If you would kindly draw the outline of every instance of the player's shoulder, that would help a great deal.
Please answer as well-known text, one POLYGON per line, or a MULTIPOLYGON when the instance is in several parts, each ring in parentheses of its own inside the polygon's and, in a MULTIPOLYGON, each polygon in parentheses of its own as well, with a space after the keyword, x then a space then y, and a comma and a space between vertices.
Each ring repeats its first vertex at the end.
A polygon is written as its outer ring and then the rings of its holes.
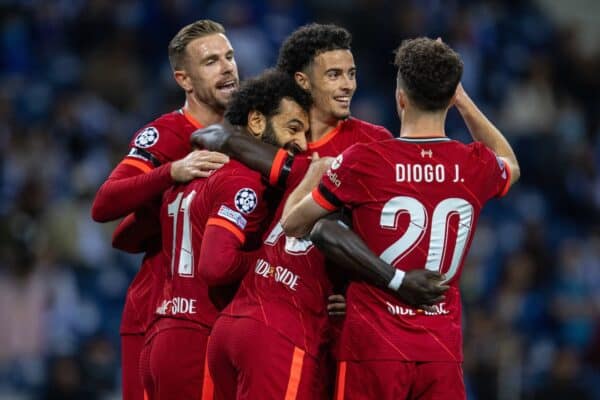
POLYGON ((393 138, 392 134, 384 126, 378 125, 359 119, 352 117, 350 117, 343 122, 344 129, 363 135, 369 136, 375 140, 382 140, 389 139, 393 138))
POLYGON ((179 135, 185 128, 187 121, 181 110, 177 110, 162 115, 147 123, 134 134, 132 141, 132 145, 139 148, 148 148, 154 146, 160 139, 174 134, 179 135))
POLYGON ((469 144, 463 144, 464 150, 470 157, 474 159, 483 161, 496 158, 496 155, 493 150, 488 147, 484 143, 475 141, 477 142, 467 143, 469 144))
POLYGON ((193 129, 192 125, 185 116, 182 110, 180 109, 174 111, 160 115, 160 116, 152 121, 148 124, 156 127, 162 130, 169 130, 174 132, 179 133, 193 129))
POLYGON ((385 138, 371 142, 357 142, 348 147, 345 152, 347 153, 364 154, 371 154, 376 155, 381 153, 382 151, 394 146, 398 141, 397 139, 391 137, 389 138, 385 138))
POLYGON ((260 173, 251 169, 237 160, 231 159, 229 162, 219 169, 208 178, 212 183, 234 187, 243 184, 253 183, 259 186, 264 186, 265 184, 260 173))
POLYGON ((333 164, 341 164, 344 160, 347 167, 351 167, 349 166, 355 167, 360 164, 371 164, 380 160, 380 153, 386 149, 386 147, 383 143, 387 140, 370 143, 360 142, 354 144, 349 147, 342 153, 337 156, 333 164))

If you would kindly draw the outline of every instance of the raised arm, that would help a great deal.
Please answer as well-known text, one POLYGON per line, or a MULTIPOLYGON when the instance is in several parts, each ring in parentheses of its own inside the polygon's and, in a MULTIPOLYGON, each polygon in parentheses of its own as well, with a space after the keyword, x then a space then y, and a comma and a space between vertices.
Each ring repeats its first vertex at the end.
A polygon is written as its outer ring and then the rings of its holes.
POLYGON ((370 283, 384 289, 389 289, 401 300, 409 305, 416 306, 432 305, 444 300, 444 294, 449 287, 441 284, 443 278, 441 274, 424 269, 414 269, 406 272, 398 269, 383 261, 373 253, 359 236, 338 220, 321 219, 314 225, 309 238, 329 259, 334 260, 337 266, 346 270, 356 273, 370 283))
POLYGON ((520 178, 520 168, 515 154, 507 140, 491 121, 486 117, 468 95, 461 84, 459 84, 455 94, 455 105, 462 117, 474 140, 482 142, 488 147, 495 152, 497 156, 503 159, 510 169, 510 185, 514 184, 520 178))

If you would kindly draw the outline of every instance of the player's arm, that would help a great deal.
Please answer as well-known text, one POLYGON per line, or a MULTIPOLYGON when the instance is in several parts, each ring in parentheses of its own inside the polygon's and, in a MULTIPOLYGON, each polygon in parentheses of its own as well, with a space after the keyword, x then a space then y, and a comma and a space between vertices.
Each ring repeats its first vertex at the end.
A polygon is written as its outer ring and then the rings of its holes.
POLYGON ((223 220, 209 220, 204 233, 199 261, 198 259, 200 275, 206 282, 210 286, 220 286, 229 284, 240 281, 248 270, 249 261, 248 253, 242 250, 245 239, 245 234, 231 223, 223 220))
POLYGON ((242 133, 243 127, 235 127, 229 124, 214 124, 207 127, 195 131, 190 138, 192 146, 204 148, 209 150, 226 154, 239 161, 268 178, 278 153, 283 155, 284 151, 272 145, 258 141, 248 134, 242 133))
POLYGON ((154 161, 127 157, 116 167, 98 191, 93 202, 91 214, 93 219, 98 222, 106 222, 121 218, 134 211, 160 194, 175 182, 185 182, 198 177, 207 177, 211 171, 218 168, 228 161, 227 157, 221 154, 202 150, 196 150, 179 160, 161 165, 151 156, 147 156, 154 161))
MULTIPOLYGON (((319 198, 320 195, 316 187, 311 194, 311 191, 303 197, 298 203, 290 207, 288 213, 282 215, 281 223, 284 231, 287 236, 302 238, 309 234, 317 220, 325 216, 338 209, 339 207, 331 206, 326 202, 317 202, 315 197, 319 198)), ((298 188, 303 192, 307 189, 299 187, 298 188)))
POLYGON ((375 286, 393 291, 398 298, 410 305, 415 306, 432 305, 444 300, 444 294, 449 287, 440 283, 444 279, 441 274, 424 269, 416 269, 404 272, 383 261, 372 252, 360 237, 340 221, 323 218, 316 222, 310 234, 310 240, 331 260, 335 260, 335 264, 340 268, 356 274, 375 286))
POLYGON ((302 237, 309 233, 314 223, 320 218, 326 215, 333 210, 324 209, 321 205, 317 204, 310 195, 311 191, 317 186, 323 175, 332 163, 333 159, 329 157, 320 159, 316 152, 313 156, 310 166, 303 179, 290 195, 286 201, 282 214, 282 225, 287 236, 302 237))
POLYGON ((507 140, 490 120, 483 113, 472 100, 468 95, 461 84, 459 84, 455 94, 455 105, 465 122, 470 133, 475 141, 480 141, 492 150, 499 157, 505 162, 508 167, 510 175, 510 185, 514 184, 520 177, 520 168, 515 153, 507 140))
POLYGON ((210 212, 202 242, 200 256, 198 262, 200 274, 209 286, 216 286, 227 285, 241 280, 248 268, 249 262, 249 256, 244 246, 249 235, 255 235, 268 212, 266 205, 262 199, 264 188, 260 182, 244 176, 239 176, 214 188, 213 192, 218 196, 213 199, 213 208, 210 212))

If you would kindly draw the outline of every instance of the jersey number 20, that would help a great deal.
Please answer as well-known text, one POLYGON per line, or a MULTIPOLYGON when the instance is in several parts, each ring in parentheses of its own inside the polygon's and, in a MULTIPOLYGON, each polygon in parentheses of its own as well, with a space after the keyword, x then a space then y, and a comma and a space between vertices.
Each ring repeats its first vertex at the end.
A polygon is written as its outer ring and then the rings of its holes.
MULTIPOLYGON (((457 214, 459 218, 456 234, 456 242, 451 257, 450 266, 446 273, 446 282, 451 280, 455 275, 463 258, 467 242, 472 228, 473 218, 473 206, 465 200, 460 198, 449 198, 440 202, 435 208, 431 217, 431 231, 428 254, 425 268, 432 271, 440 272, 443 260, 447 253, 448 233, 449 228, 448 221, 451 215, 457 214)), ((416 247, 422 240, 427 230, 428 222, 427 210, 423 204, 415 198, 403 196, 399 196, 391 199, 384 205, 380 220, 381 227, 387 229, 397 229, 398 214, 409 213, 410 221, 407 229, 401 237, 385 250, 379 257, 390 264, 398 261, 416 247)))

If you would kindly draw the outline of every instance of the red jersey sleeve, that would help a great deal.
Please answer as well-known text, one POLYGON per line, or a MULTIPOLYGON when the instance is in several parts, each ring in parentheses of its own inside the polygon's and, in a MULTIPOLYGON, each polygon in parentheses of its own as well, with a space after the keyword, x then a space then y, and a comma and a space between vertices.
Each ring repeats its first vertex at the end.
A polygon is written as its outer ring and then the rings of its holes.
POLYGON ((495 197, 503 197, 508 191, 510 187, 511 175, 510 169, 506 162, 499 157, 490 149, 481 142, 476 142, 472 144, 472 157, 475 157, 480 166, 481 176, 482 197, 486 200, 495 197))
POLYGON ((385 127, 377 125, 374 125, 373 133, 374 139, 373 141, 379 141, 388 140, 393 138, 393 136, 390 131, 385 128, 385 127))
POLYGON ((138 166, 133 166, 127 158, 114 169, 109 177, 99 189, 94 199, 91 212, 93 219, 98 222, 106 222, 121 218, 134 211, 161 193, 173 184, 170 172, 170 163, 166 164, 154 169, 142 170, 140 166, 147 164, 142 163, 138 166))
POLYGON ((189 152, 190 146, 180 125, 172 115, 167 115, 156 120, 138 131, 130 143, 129 153, 113 171, 97 192, 92 208, 92 218, 98 222, 105 222, 121 218, 134 211, 154 197, 159 195, 173 183, 170 174, 170 162, 179 159, 189 152))
POLYGON ((266 188, 262 183, 258 175, 254 176, 240 175, 215 186, 211 192, 215 194, 211 201, 211 206, 202 243, 198 270, 210 286, 229 284, 241 279, 246 272, 248 263, 246 254, 243 250, 247 235, 255 233, 262 227, 262 223, 268 214, 268 209, 263 199, 263 195, 266 188))
POLYGON ((161 117, 139 130, 134 136, 130 144, 130 150, 127 159, 133 159, 141 161, 151 167, 156 167, 165 163, 181 158, 182 153, 185 154, 191 150, 191 146, 189 142, 189 134, 184 133, 179 123, 175 118, 161 117))
POLYGON ((363 199, 367 198, 366 187, 364 183, 364 165, 365 152, 362 151, 364 145, 358 144, 352 146, 337 157, 332 164, 328 171, 324 174, 318 187, 313 190, 312 195, 313 199, 321 206, 330 211, 340 208, 345 205, 352 207, 356 204, 355 199, 363 199))

